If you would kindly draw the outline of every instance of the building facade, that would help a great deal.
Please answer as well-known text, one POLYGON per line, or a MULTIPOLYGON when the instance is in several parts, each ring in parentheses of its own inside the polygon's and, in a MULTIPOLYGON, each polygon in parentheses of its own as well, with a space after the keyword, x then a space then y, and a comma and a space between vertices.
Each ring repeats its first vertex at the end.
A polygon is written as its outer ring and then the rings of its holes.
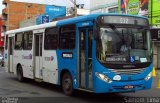
MULTIPOLYGON (((21 28, 29 26, 37 25, 46 23, 51 22, 56 20, 67 19, 65 18, 70 18, 74 17, 74 15, 73 8, 67 8, 64 6, 47 5, 46 5, 45 9, 45 13, 29 19, 24 20, 20 22, 20 26, 19 27, 21 28)), ((78 8, 77 6, 77 16, 84 15, 86 15, 90 13, 90 11, 86 9, 82 8, 78 8)))
POLYGON ((118 0, 90 0, 90 12, 93 13, 117 13, 118 11, 118 0))
POLYGON ((47 23, 51 21, 55 18, 62 17, 66 16, 66 7, 64 6, 60 6, 50 5, 46 5, 45 8, 45 12, 43 14, 39 15, 36 16, 29 19, 22 20, 20 23, 19 28, 21 28, 29 26, 37 25, 47 23))
POLYGON ((19 22, 26 19, 29 19, 36 16, 44 13, 45 9, 45 5, 39 4, 27 3, 12 1, 8 0, 4 0, 3 3, 4 6, 5 4, 5 7, 2 11, 2 18, 4 19, 2 25, 2 32, 6 32, 6 31, 15 29, 19 28, 19 22))
POLYGON ((4 55, 3 54, 3 40, 1 32, 2 28, 2 18, 0 14, 0 54, 4 55))

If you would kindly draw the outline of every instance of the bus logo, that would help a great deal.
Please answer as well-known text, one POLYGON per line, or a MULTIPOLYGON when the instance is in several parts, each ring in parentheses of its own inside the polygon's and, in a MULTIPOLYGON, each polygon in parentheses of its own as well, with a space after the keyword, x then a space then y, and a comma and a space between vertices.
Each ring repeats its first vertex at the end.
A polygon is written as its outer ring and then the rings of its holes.
POLYGON ((121 76, 120 75, 116 75, 113 77, 114 78, 112 79, 117 81, 121 80, 121 76))
POLYGON ((54 60, 54 56, 50 56, 52 57, 45 57, 45 61, 53 61, 54 60))
POLYGON ((25 59, 32 59, 32 54, 27 55, 29 56, 22 55, 22 58, 25 59))

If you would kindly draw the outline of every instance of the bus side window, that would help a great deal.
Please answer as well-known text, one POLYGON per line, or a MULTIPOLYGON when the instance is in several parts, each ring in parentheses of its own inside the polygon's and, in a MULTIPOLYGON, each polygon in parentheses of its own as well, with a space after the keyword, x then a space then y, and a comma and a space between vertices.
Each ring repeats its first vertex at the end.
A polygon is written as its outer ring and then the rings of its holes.
POLYGON ((58 46, 58 40, 59 28, 55 27, 51 28, 47 28, 45 31, 44 45, 44 49, 47 50, 56 50, 58 46))
POLYGON ((24 32, 24 40, 23 41, 25 42, 22 43, 24 47, 23 46, 24 50, 31 50, 32 48, 32 44, 33 32, 31 31, 27 31, 29 32, 24 32))
POLYGON ((23 43, 24 45, 23 38, 23 33, 17 33, 15 36, 15 50, 22 50, 23 48, 23 43))
POLYGON ((76 28, 75 24, 71 24, 73 25, 68 25, 61 27, 60 40, 60 46, 59 44, 60 48, 61 49, 70 49, 70 50, 75 48, 76 33, 76 28))

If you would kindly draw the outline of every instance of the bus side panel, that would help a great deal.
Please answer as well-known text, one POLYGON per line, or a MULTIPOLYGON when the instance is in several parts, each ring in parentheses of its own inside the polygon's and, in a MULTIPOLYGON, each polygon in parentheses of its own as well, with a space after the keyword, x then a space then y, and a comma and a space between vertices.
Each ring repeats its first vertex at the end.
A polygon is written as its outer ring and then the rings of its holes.
MULTIPOLYGON (((21 52, 23 51, 20 51, 14 50, 14 54, 13 67, 13 71, 16 76, 17 72, 17 68, 18 64, 22 65, 22 61, 23 62, 21 58, 22 57, 21 53, 22 54, 21 52)), ((23 70, 23 72, 24 72, 24 71, 23 70)))
POLYGON ((8 35, 5 34, 5 38, 4 49, 4 63, 5 71, 8 72, 9 72, 8 61, 8 55, 9 57, 8 52, 8 44, 9 46, 8 41, 8 35))
POLYGON ((53 51, 49 50, 44 50, 43 53, 43 69, 42 67, 43 75, 43 79, 45 82, 54 83, 52 84, 57 84, 58 82, 58 67, 57 60, 56 49, 55 51, 51 50, 53 51))
POLYGON ((20 64, 22 66, 23 72, 23 76, 29 78, 33 79, 33 58, 32 51, 28 50, 22 50, 24 51, 19 50, 15 50, 17 51, 14 51, 14 74, 16 74, 17 65, 20 64))
POLYGON ((70 71, 69 72, 72 77, 73 84, 73 88, 76 89, 78 86, 78 82, 77 77, 78 79, 77 74, 77 55, 76 50, 64 50, 66 51, 62 50, 57 50, 58 68, 59 69, 58 72, 58 84, 60 84, 61 77, 60 76, 61 72, 64 70, 70 71))
POLYGON ((6 50, 4 50, 4 61, 5 71, 8 72, 9 72, 8 61, 8 49, 6 50))

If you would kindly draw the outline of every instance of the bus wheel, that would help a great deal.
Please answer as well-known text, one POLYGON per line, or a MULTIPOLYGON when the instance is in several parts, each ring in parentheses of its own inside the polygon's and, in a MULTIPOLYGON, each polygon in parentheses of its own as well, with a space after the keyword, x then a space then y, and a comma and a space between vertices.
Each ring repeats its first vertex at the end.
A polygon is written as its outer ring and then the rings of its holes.
POLYGON ((19 65, 17 69, 17 77, 20 82, 23 82, 24 80, 23 74, 22 67, 19 65))
POLYGON ((64 93, 69 96, 73 94, 73 85, 71 84, 73 84, 71 76, 67 71, 63 76, 62 79, 62 88, 64 93))

